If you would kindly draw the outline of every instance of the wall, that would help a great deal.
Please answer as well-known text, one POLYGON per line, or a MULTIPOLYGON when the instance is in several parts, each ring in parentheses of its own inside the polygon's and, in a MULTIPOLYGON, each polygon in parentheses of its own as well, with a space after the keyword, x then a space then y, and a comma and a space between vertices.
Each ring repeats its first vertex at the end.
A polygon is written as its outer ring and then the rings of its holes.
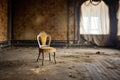
MULTIPOLYGON (((41 31, 45 31, 52 36, 52 40, 67 40, 67 0, 12 0, 13 5, 12 9, 13 9, 13 35, 14 40, 36 40, 36 35, 41 31)), ((74 28, 70 28, 72 29, 70 33, 72 34, 74 28)), ((73 23, 69 25, 73 27, 74 26, 73 23)), ((72 37, 73 39, 73 34, 72 37)))
POLYGON ((7 39, 7 0, 0 0, 0 41, 6 41, 7 39))

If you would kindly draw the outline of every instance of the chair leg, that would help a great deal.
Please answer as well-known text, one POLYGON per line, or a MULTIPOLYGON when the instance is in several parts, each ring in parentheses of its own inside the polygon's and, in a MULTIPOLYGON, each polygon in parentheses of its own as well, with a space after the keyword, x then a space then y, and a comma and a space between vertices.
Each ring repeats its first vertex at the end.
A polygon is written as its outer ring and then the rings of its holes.
POLYGON ((51 56, 49 52, 49 61, 51 61, 51 56))
POLYGON ((54 61, 56 65, 56 62, 55 55, 56 57, 55 53, 54 51, 54 61))
POLYGON ((42 67, 44 64, 44 52, 42 52, 42 67))
POLYGON ((41 54, 40 49, 39 51, 37 61, 37 63, 41 54))

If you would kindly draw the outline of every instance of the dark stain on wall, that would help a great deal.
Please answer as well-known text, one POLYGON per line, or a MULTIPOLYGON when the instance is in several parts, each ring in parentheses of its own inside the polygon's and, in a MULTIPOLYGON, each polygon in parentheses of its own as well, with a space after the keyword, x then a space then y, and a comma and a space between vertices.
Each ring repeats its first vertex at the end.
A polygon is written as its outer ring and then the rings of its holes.
POLYGON ((0 41, 6 41, 7 39, 7 0, 0 0, 0 41))
MULTIPOLYGON (((13 8, 13 28, 14 40, 36 40, 36 35, 40 33, 38 32, 44 31, 51 35, 53 41, 54 40, 67 40, 67 0, 12 0, 13 5, 12 10, 13 8)), ((71 30, 71 33, 73 33, 73 30, 71 30)), ((73 26, 73 24, 69 25, 72 26, 73 26)))

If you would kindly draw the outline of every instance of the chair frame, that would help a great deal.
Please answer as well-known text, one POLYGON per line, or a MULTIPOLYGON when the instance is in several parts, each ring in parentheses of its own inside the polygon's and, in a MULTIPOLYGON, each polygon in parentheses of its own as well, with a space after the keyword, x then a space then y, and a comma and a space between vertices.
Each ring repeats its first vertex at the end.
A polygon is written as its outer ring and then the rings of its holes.
MULTIPOLYGON (((37 40, 39 47, 38 51, 39 50, 38 56, 36 61, 38 62, 39 58, 42 52, 42 67, 44 64, 44 53, 47 52, 49 52, 49 61, 51 61, 51 56, 49 50, 47 51, 45 51, 44 47, 45 49, 45 47, 48 48, 46 47, 53 48, 53 47, 50 47, 51 40, 51 36, 48 34, 44 32, 40 32, 37 36, 37 40), (40 44, 40 39, 42 34, 43 35, 44 33, 45 37, 46 38, 44 44, 42 41, 41 43, 43 44, 40 44), (48 37, 49 40, 48 45, 46 45, 47 39, 48 37)), ((57 50, 51 52, 55 53, 54 54, 54 61, 56 65, 56 58, 55 60, 56 52, 55 54, 56 51, 57 50)), ((54 49, 55 49, 56 48, 54 48, 54 49)))

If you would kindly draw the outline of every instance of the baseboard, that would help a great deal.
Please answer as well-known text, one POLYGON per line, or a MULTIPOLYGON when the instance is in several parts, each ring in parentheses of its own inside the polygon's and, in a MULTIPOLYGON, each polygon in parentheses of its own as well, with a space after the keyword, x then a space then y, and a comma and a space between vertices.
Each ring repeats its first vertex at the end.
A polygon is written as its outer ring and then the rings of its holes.
MULTIPOLYGON (((38 44, 36 40, 13 40, 12 42, 12 46, 25 47, 37 47, 38 45, 38 44)), ((52 40, 51 42, 51 46, 56 47, 66 47, 67 45, 67 41, 57 40, 52 40)))
POLYGON ((0 48, 6 48, 10 46, 9 41, 0 41, 0 48))

